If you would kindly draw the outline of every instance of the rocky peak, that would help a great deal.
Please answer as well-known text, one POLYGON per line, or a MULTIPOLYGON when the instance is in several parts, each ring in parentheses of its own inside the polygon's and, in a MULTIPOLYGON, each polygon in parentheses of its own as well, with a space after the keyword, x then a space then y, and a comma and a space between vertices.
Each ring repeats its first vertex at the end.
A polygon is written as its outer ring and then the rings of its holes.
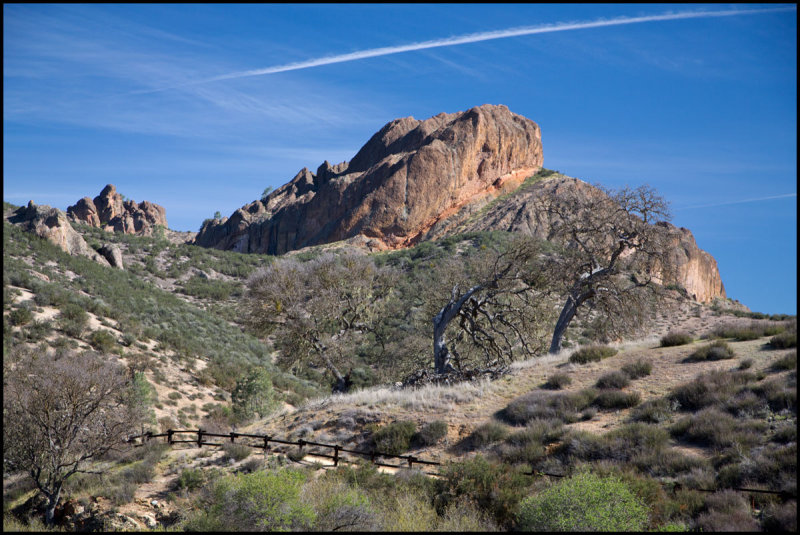
POLYGON ((107 184, 95 199, 84 197, 74 205, 67 208, 67 216, 74 221, 85 223, 105 230, 130 234, 151 235, 157 225, 167 227, 165 210, 162 206, 146 201, 138 203, 132 200, 123 200, 123 196, 117 192, 116 187, 112 184, 107 184))
POLYGON ((361 237, 377 248, 395 248, 413 244, 442 217, 479 198, 496 195, 518 184, 542 167, 541 133, 535 122, 511 112, 504 106, 484 105, 462 112, 437 115, 423 121, 410 117, 393 120, 380 129, 357 153, 351 161, 333 165, 326 161, 313 173, 305 167, 288 183, 270 194, 265 201, 256 201, 239 209, 226 221, 216 221, 206 224, 196 238, 196 244, 223 249, 278 254, 308 246, 361 237))

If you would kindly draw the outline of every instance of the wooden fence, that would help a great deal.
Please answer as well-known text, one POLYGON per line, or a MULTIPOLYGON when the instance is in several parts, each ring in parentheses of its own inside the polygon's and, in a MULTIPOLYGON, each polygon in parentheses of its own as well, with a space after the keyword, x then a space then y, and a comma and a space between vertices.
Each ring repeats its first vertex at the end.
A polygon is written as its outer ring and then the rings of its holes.
POLYGON ((150 440, 165 437, 167 444, 194 443, 199 447, 206 446, 222 446, 227 443, 236 443, 236 438, 257 439, 257 443, 239 442, 242 444, 251 447, 262 449, 266 452, 270 451, 270 443, 298 446, 298 451, 333 460, 334 466, 338 466, 341 453, 359 455, 370 459, 374 465, 396 468, 412 468, 414 464, 421 465, 442 465, 438 462, 424 460, 411 455, 398 455, 381 452, 375 450, 367 451, 349 449, 337 444, 326 444, 300 439, 296 441, 279 439, 268 435, 263 435, 232 432, 225 434, 208 432, 202 429, 194 430, 174 430, 170 429, 163 433, 155 434, 150 432, 140 435, 129 437, 127 442, 137 445, 142 445, 150 440), (390 464, 380 462, 378 458, 394 458, 404 460, 406 464, 402 465, 390 464), (332 454, 313 451, 303 450, 306 446, 330 449, 332 454), (175 439, 176 435, 185 435, 183 434, 197 435, 195 439, 175 439), (205 440, 207 438, 220 438, 229 439, 229 441, 219 442, 213 442, 205 440), (136 444, 136 441, 141 439, 142 443, 136 444))

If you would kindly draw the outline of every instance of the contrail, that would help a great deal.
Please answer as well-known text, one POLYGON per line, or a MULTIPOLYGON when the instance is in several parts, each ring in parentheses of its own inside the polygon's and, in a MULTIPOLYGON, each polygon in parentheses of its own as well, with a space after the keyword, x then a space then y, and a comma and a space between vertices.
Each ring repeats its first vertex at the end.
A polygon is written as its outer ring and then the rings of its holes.
POLYGON ((402 45, 369 49, 343 54, 329 56, 264 68, 229 73, 205 79, 160 89, 141 91, 143 93, 161 91, 168 89, 217 81, 279 73, 359 60, 363 59, 426 49, 451 46, 519 36, 574 30, 672 20, 719 17, 779 12, 796 11, 796 6, 789 7, 741 10, 707 11, 696 11, 634 17, 621 17, 591 21, 549 24, 475 33, 402 45))
POLYGON ((788 194, 784 194, 780 195, 756 198, 747 199, 700 205, 689 206, 680 208, 675 208, 676 211, 681 210, 700 208, 714 207, 726 205, 745 203, 792 197, 796 197, 798 193, 792 193, 788 194))

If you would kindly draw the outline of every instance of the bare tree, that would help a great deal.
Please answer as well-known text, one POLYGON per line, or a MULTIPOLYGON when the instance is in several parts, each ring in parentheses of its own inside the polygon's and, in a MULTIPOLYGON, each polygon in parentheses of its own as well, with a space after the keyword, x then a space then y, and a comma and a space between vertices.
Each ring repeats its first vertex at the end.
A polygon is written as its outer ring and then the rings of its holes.
POLYGON ((654 309, 652 298, 657 297, 661 282, 672 277, 669 250, 669 239, 666 227, 655 223, 669 219, 668 204, 653 189, 643 186, 633 189, 626 187, 616 191, 597 186, 597 189, 569 188, 557 195, 543 196, 537 199, 537 210, 549 218, 550 231, 547 240, 562 245, 560 252, 551 256, 550 267, 561 285, 561 293, 567 296, 553 332, 549 353, 561 351, 563 335, 581 306, 595 310, 601 329, 607 333, 624 334, 641 325, 654 309))
POLYGON ((485 363, 489 365, 514 359, 516 355, 531 356, 543 350, 542 328, 548 313, 544 295, 549 283, 546 270, 542 269, 538 244, 533 238, 517 237, 502 250, 484 250, 471 259, 459 256, 450 261, 450 272, 455 265, 462 274, 461 281, 451 285, 449 299, 433 317, 433 341, 434 367, 437 375, 454 371, 453 361, 461 369, 463 360, 455 344, 447 340, 446 334, 449 326, 455 341, 467 341, 468 345, 482 353, 485 363), (464 271, 467 263, 472 263, 472 269, 464 271), (465 284, 465 280, 473 281, 465 284))
POLYGON ((348 382, 340 367, 350 361, 354 340, 368 332, 374 332, 382 301, 391 291, 392 277, 389 271, 377 268, 368 256, 349 253, 338 255, 327 253, 307 262, 287 258, 278 260, 253 274, 247 284, 246 308, 248 324, 258 333, 264 335, 275 334, 275 346, 280 350, 280 360, 285 364, 296 366, 302 363, 321 364, 334 378, 334 391, 346 391, 348 382))
POLYGON ((87 471, 88 463, 115 449, 124 447, 126 437, 137 423, 142 412, 131 406, 131 376, 123 367, 98 354, 63 351, 54 353, 26 352, 16 349, 12 353, 11 362, 4 370, 3 423, 4 463, 10 470, 24 470, 48 500, 45 516, 47 525, 53 524, 54 513, 66 480, 75 473, 87 471))

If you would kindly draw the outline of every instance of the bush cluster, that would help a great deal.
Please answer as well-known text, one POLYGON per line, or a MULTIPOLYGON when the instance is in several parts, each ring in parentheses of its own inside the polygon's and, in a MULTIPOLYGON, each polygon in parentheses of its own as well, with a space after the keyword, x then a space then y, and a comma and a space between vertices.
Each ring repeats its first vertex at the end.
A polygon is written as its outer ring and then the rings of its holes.
POLYGON ((580 364, 584 364, 601 360, 614 355, 619 351, 608 346, 598 345, 589 346, 583 347, 575 351, 569 358, 569 362, 580 364))
POLYGON ((724 340, 719 340, 699 348, 687 357, 683 362, 695 362, 721 360, 734 358, 735 355, 733 350, 724 340))
POLYGON ((554 393, 543 391, 535 391, 522 396, 514 400, 496 415, 501 419, 513 425, 524 425, 535 419, 560 421, 564 423, 572 423, 580 420, 580 412, 590 406, 599 393, 594 389, 584 389, 577 392, 554 393))
POLYGON ((550 375, 544 385, 544 388, 555 390, 560 390, 572 383, 572 379, 568 374, 564 373, 555 373, 550 375))
POLYGON ((665 335, 660 339, 660 343, 661 347, 666 347, 683 345, 691 343, 693 340, 692 336, 685 332, 681 331, 671 331, 665 335))
POLYGON ((377 452, 395 455, 399 455, 410 449, 412 439, 416 432, 416 424, 411 421, 398 421, 386 425, 374 431, 371 436, 371 442, 377 452))

